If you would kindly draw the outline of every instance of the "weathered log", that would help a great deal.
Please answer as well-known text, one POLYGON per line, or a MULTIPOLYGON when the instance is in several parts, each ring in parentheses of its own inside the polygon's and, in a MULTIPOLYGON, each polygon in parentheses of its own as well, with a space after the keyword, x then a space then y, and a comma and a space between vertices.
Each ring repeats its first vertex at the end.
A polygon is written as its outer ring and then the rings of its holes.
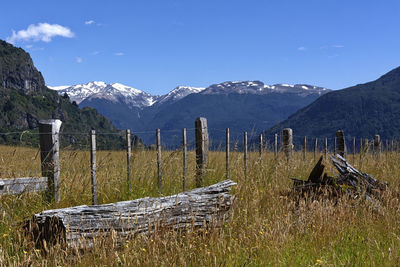
POLYGON ((62 209, 48 210, 34 215, 32 220, 27 222, 26 228, 40 245, 44 239, 48 245, 58 242, 66 243, 68 247, 86 248, 93 246, 94 240, 112 235, 119 243, 138 234, 151 234, 162 229, 169 229, 182 230, 200 227, 213 227, 222 225, 228 218, 228 212, 232 204, 234 197, 229 194, 230 187, 237 184, 229 179, 225 181, 206 187, 196 189, 171 196, 156 198, 145 198, 108 204, 90 206, 86 205, 62 209))
POLYGON ((48 179, 47 177, 23 177, 23 178, 1 179, 0 180, 0 195, 10 195, 21 194, 25 192, 38 192, 43 191, 47 189, 47 185, 48 179))

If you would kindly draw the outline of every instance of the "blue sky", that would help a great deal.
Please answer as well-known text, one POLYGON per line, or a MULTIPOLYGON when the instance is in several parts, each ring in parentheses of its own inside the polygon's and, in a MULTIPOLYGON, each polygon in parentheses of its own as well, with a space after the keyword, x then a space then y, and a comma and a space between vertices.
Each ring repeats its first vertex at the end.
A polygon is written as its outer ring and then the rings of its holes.
POLYGON ((333 1, 325 0, 269 0, 262 1, 208 0, 110 1, 93 0, 77 1, 21 1, 15 0, 2 3, 1 8, 0 39, 7 39, 30 53, 36 66, 42 73, 48 85, 69 85, 97 80, 101 80, 109 83, 118 82, 155 94, 166 93, 178 85, 203 86, 230 80, 261 80, 267 84, 284 83, 304 83, 339 89, 372 80, 400 65, 400 1, 340 0, 333 1))

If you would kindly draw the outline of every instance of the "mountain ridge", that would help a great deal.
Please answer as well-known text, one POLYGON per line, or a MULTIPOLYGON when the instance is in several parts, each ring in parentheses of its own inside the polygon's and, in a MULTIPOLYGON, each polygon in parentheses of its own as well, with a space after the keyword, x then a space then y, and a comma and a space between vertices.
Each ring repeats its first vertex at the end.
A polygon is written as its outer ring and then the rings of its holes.
MULTIPOLYGON (((125 101, 126 104, 141 108, 152 106, 168 101, 175 102, 193 93, 206 94, 228 94, 232 93, 245 94, 257 94, 262 95, 272 93, 296 93, 302 96, 306 96, 312 94, 317 94, 321 95, 331 90, 322 87, 304 84, 297 84, 293 85, 287 84, 281 84, 267 85, 260 81, 228 81, 211 85, 208 87, 178 86, 169 92, 163 95, 152 95, 136 88, 124 85, 120 83, 114 83, 108 84, 102 81, 92 81, 85 84, 80 84, 69 86, 47 86, 51 89, 56 90, 60 95, 67 93, 71 100, 79 104, 86 99, 104 98, 113 94, 115 96, 120 94, 127 98, 128 97, 132 98, 132 101, 125 101), (139 102, 135 102, 134 96, 140 96, 139 102)), ((110 97, 108 99, 117 102, 110 97)))
MULTIPOLYGON (((130 129, 134 132, 148 132, 149 134, 141 136, 147 145, 154 143, 153 132, 156 128, 161 128, 163 143, 178 146, 181 138, 171 132, 184 128, 192 128, 195 119, 201 115, 207 118, 210 129, 220 129, 214 132, 210 130, 210 138, 216 143, 224 141, 223 129, 231 127, 231 135, 232 139, 238 138, 243 131, 260 131, 286 118, 298 109, 310 103, 320 96, 331 90, 321 87, 301 84, 297 85, 280 84, 274 85, 266 85, 260 81, 229 81, 218 84, 213 84, 206 88, 198 87, 178 86, 168 93, 160 96, 152 96, 155 102, 150 105, 131 105, 122 98, 117 101, 111 101, 106 97, 90 96, 80 102, 78 106, 83 107, 89 106, 95 108, 112 121, 120 129, 130 129)), ((63 90, 58 92, 62 94, 63 90)), ((108 86, 104 84, 104 88, 108 86)))
POLYGON ((294 134, 303 136, 324 137, 334 136, 336 130, 343 129, 347 137, 368 138, 372 138, 376 134, 380 134, 382 138, 392 138, 396 136, 400 136, 400 67, 392 70, 373 81, 330 92, 322 96, 309 105, 304 107, 293 114, 283 121, 264 131, 264 134, 269 135, 280 131, 284 128, 289 127, 293 129, 294 134))

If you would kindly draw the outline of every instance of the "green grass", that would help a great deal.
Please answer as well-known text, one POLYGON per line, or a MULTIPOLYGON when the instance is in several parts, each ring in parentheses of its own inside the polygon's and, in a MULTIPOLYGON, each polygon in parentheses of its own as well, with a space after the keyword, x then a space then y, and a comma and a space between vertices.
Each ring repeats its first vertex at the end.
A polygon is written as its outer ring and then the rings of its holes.
MULTIPOLYGON (((121 247, 117 247, 110 239, 98 244, 95 249, 78 252, 58 246, 37 250, 25 235, 18 223, 45 209, 58 208, 91 203, 89 152, 61 150, 61 202, 57 204, 44 204, 41 194, 24 194, 20 196, 0 196, 0 265, 45 265, 49 266, 72 265, 99 265, 192 266, 335 266, 339 265, 364 266, 396 266, 400 261, 400 203, 399 199, 400 171, 400 153, 382 154, 379 160, 367 154, 361 162, 358 154, 355 159, 354 166, 380 180, 389 182, 392 189, 378 206, 362 200, 341 199, 336 204, 330 200, 316 201, 306 199, 300 202, 298 207, 286 196, 291 184, 289 177, 306 179, 315 163, 311 152, 304 162, 302 153, 295 153, 292 161, 288 163, 281 153, 276 160, 272 153, 265 153, 260 161, 258 153, 250 153, 247 179, 243 173, 243 154, 231 153, 231 179, 239 183, 233 189, 236 199, 231 211, 231 219, 223 228, 210 231, 189 232, 184 234, 170 232, 138 237, 121 247)), ((127 189, 126 170, 126 153, 102 151, 98 153, 98 192, 99 204, 151 196, 158 196, 156 155, 154 151, 134 151, 132 158, 133 191, 129 193, 127 189)), ((40 176, 39 156, 35 159, 36 149, 2 146, 0 150, 0 174, 2 178, 28 176, 40 176)), ((163 153, 163 196, 182 192, 182 156, 180 151, 163 153)), ((225 154, 221 152, 210 152, 209 166, 205 186, 225 179, 225 154)), ((194 174, 195 170, 194 153, 189 152, 188 189, 195 188, 194 174)), ((328 172, 335 174, 333 167, 328 166, 328 172)), ((347 158, 353 164, 353 156, 347 158)))

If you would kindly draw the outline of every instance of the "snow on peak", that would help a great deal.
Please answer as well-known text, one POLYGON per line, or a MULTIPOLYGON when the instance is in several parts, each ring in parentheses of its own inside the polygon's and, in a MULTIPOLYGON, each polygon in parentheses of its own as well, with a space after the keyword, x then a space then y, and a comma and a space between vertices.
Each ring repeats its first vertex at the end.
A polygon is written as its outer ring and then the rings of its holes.
POLYGON ((104 82, 100 81, 92 81, 85 84, 79 84, 72 86, 65 86, 49 87, 50 89, 57 90, 59 94, 67 93, 72 101, 74 101, 78 104, 86 99, 91 98, 101 98, 110 100, 116 102, 123 98, 125 103, 140 107, 151 105, 153 103, 152 96, 140 90, 118 83, 108 84, 104 82))
POLYGON ((267 85, 260 81, 231 81, 212 85, 202 92, 202 94, 227 94, 231 93, 244 94, 255 94, 262 95, 272 93, 290 93, 297 94, 302 96, 306 96, 312 94, 321 94, 321 92, 327 90, 326 88, 319 87, 302 84, 297 84, 293 85, 284 83, 280 84, 271 85, 267 85))
POLYGON ((132 107, 137 107, 142 108, 164 103, 169 102, 175 102, 191 94, 228 94, 232 93, 241 94, 255 94, 262 95, 272 93, 291 93, 306 96, 312 94, 323 94, 330 90, 325 88, 303 84, 297 84, 293 85, 284 83, 272 85, 267 85, 260 81, 228 81, 221 83, 212 85, 206 88, 202 87, 178 86, 168 93, 163 95, 152 95, 138 89, 119 83, 108 84, 102 81, 92 81, 86 84, 79 84, 71 86, 47 86, 51 89, 55 90, 61 95, 67 93, 71 101, 75 101, 78 104, 85 100, 104 99, 117 103, 122 103, 132 107))
POLYGON ((160 96, 158 100, 157 99, 157 103, 164 103, 168 101, 177 101, 193 93, 198 93, 206 89, 202 87, 201 87, 179 86, 178 86, 175 88, 167 94, 165 95, 160 96))

